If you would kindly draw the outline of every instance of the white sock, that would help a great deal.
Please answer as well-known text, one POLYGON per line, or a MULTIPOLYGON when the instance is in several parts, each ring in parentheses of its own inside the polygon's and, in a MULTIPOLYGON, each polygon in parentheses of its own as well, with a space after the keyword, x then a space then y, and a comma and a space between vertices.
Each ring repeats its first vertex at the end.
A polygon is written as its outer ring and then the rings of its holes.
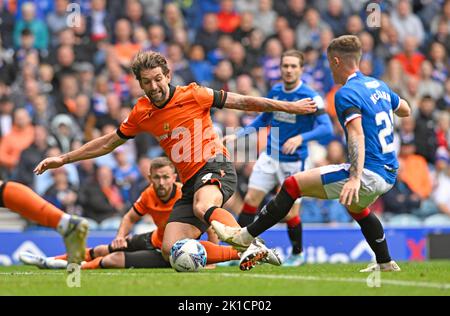
POLYGON ((64 214, 61 219, 57 226, 57 230, 60 234, 64 235, 67 231, 69 226, 69 224, 71 217, 69 214, 64 214))

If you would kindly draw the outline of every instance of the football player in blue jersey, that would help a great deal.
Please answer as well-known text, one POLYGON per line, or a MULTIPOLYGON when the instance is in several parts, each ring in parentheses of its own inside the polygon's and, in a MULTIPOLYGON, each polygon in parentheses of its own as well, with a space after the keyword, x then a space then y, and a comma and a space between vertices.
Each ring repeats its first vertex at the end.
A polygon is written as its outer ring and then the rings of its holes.
MULTIPOLYGON (((331 136, 333 132, 331 120, 324 110, 324 103, 320 95, 302 82, 301 77, 303 72, 304 56, 299 50, 288 50, 282 54, 280 66, 282 78, 282 82, 274 85, 268 94, 268 98, 287 101, 294 101, 309 97, 315 101, 318 109, 314 114, 306 115, 299 115, 280 112, 262 113, 250 124, 234 135, 230 135, 224 138, 225 143, 255 132, 262 127, 271 126, 271 131, 268 136, 268 143, 266 151, 261 154, 256 163, 249 180, 248 190, 244 199, 244 204, 238 220, 241 227, 247 226, 254 221, 258 208, 265 196, 277 186, 282 184, 286 178, 304 170, 307 166, 306 161, 308 157, 307 143, 312 140, 319 140, 331 136)), ((292 245, 292 252, 289 258, 283 263, 287 266, 298 266, 304 262, 302 243, 302 225, 299 213, 300 199, 296 200, 289 213, 283 218, 287 225, 289 238, 292 245)))
MULTIPOLYGON (((221 240, 237 246, 246 246, 256 237, 286 216, 297 198, 305 196, 323 199, 339 199, 359 225, 366 240, 375 254, 376 262, 360 272, 381 271, 400 271, 399 267, 391 258, 381 222, 368 208, 378 197, 391 189, 396 179, 398 166, 393 143, 393 114, 402 117, 410 116, 411 111, 408 103, 397 95, 382 81, 363 75, 358 68, 361 56, 361 43, 356 36, 346 35, 335 39, 330 43, 327 52, 335 83, 342 85, 335 97, 336 112, 346 135, 349 162, 341 165, 331 165, 305 171, 287 178, 277 196, 266 205, 255 222, 244 228, 238 229, 228 227, 216 222, 211 223, 221 240)), ((255 255, 248 251, 241 256, 241 267, 252 268, 255 255)))

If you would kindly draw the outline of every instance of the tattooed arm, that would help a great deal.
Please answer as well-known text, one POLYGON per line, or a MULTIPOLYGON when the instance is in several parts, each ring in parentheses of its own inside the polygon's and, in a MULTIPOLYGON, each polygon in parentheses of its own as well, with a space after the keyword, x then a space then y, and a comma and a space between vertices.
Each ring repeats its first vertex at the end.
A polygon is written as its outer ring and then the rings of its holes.
POLYGON ((279 111, 296 114, 307 114, 314 113, 317 108, 315 101, 309 98, 300 100, 294 102, 282 101, 259 97, 254 97, 241 95, 233 93, 227 93, 227 98, 225 102, 225 108, 235 109, 240 110, 246 111, 267 112, 279 111))
POLYGON ((359 202, 359 192, 361 176, 363 171, 365 158, 365 145, 364 134, 361 122, 361 116, 349 122, 346 127, 347 129, 347 138, 350 168, 349 169, 349 173, 350 173, 348 182, 344 186, 340 195, 340 202, 345 205, 351 205, 353 201, 359 202))

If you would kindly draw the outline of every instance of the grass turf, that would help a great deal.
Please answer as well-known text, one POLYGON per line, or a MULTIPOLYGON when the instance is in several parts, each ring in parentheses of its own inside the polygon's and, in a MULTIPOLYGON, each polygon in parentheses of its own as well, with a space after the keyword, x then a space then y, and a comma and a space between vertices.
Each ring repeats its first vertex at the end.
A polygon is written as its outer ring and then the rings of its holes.
POLYGON ((307 265, 293 268, 266 266, 259 266, 248 272, 239 271, 238 267, 218 267, 213 270, 206 270, 196 273, 178 273, 170 269, 91 270, 81 272, 81 288, 69 288, 66 283, 67 275, 65 271, 45 270, 22 266, 0 267, 0 295, 121 295, 196 296, 237 296, 320 295, 450 295, 450 262, 440 261, 400 263, 402 271, 398 273, 381 273, 380 287, 368 287, 366 281, 368 274, 358 273, 359 269, 364 268, 366 264, 327 264, 307 265))

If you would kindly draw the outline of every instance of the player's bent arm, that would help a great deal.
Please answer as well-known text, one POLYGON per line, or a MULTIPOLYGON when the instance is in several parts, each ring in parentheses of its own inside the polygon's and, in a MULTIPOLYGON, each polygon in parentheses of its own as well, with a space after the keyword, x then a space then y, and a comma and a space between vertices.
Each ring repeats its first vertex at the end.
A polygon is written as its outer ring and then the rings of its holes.
POLYGON ((62 155, 61 157, 64 163, 65 164, 74 162, 82 160, 90 159, 105 155, 111 152, 116 148, 126 142, 126 140, 119 137, 116 132, 112 132, 108 134, 95 139, 85 144, 78 149, 68 153, 62 155))
POLYGON ((293 102, 276 100, 260 97, 256 97, 240 95, 235 93, 227 93, 227 97, 224 106, 226 108, 241 110, 245 111, 268 112, 280 111, 289 113, 298 114, 309 114, 314 113, 317 109, 317 107, 314 100, 310 98, 300 100, 293 102))
POLYGON ((411 109, 407 101, 403 99, 400 99, 400 103, 396 111, 395 112, 396 115, 400 117, 407 117, 411 115, 411 109))
POLYGON ((361 117, 357 117, 346 124, 347 131, 347 141, 348 151, 350 166, 349 172, 350 174, 349 179, 360 179, 363 171, 365 158, 365 143, 361 117))
POLYGON ((129 233, 133 227, 141 218, 141 216, 135 211, 133 207, 124 215, 124 216, 121 222, 120 226, 116 235, 116 239, 119 238, 125 238, 129 233))

